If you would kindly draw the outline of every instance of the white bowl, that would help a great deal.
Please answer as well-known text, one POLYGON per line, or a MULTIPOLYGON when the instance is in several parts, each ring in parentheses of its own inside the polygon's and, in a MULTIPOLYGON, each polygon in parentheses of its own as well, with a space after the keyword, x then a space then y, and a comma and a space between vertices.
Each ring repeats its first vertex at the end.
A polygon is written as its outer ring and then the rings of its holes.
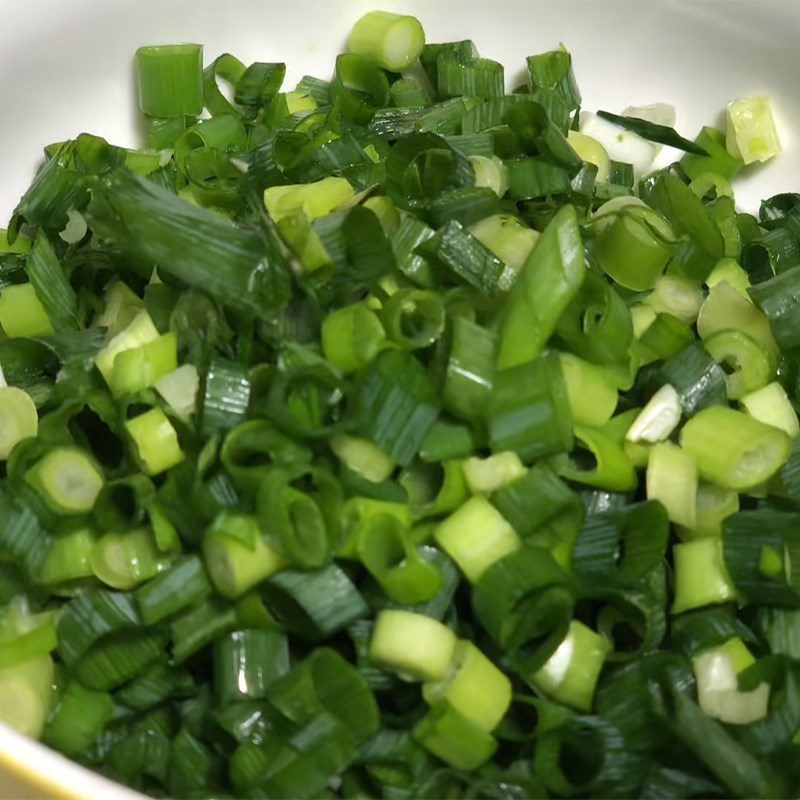
MULTIPOLYGON (((733 2, 609 2, 597 0, 290 0, 0 0, 3 33, 0 48, 0 226, 4 225, 40 163, 43 146, 88 131, 127 147, 139 144, 132 65, 133 51, 141 44, 191 41, 205 44, 207 61, 228 50, 247 63, 254 60, 287 61, 287 86, 307 73, 326 77, 353 21, 368 8, 378 7, 415 14, 423 21, 429 42, 472 37, 483 55, 505 63, 510 88, 521 80, 526 56, 564 44, 572 53, 585 110, 614 110, 663 100, 678 107, 677 129, 691 139, 703 124, 718 124, 726 103, 736 97, 761 93, 771 96, 785 153, 764 167, 748 169, 736 186, 739 205, 754 212, 763 196, 800 189, 800 155, 790 123, 800 120, 796 35, 800 27, 800 4, 765 0, 733 2)), ((0 725, 0 769, 16 776, 16 783, 0 784, 0 797, 55 796, 123 800, 140 796, 105 781, 0 725)), ((660 159, 666 163, 680 155, 666 149, 660 159)))

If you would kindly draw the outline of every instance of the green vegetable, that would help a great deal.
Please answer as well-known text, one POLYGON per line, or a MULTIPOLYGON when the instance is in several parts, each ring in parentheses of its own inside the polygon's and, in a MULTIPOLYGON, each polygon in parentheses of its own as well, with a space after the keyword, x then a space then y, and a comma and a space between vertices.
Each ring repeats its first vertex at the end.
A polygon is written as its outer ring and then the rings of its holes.
POLYGON ((418 19, 373 9, 357 20, 328 81, 310 76, 285 84, 296 65, 221 55, 204 65, 199 44, 140 47, 134 62, 148 148, 128 151, 89 134, 46 147, 44 163, 0 237, 0 720, 144 795, 203 798, 514 798, 797 797, 800 717, 800 422, 800 193, 765 199, 756 217, 736 210, 737 173, 778 151, 770 112, 762 97, 731 103, 727 133, 705 126, 693 142, 679 135, 664 104, 583 115, 571 55, 563 48, 528 57, 523 84, 506 95, 505 69, 467 40, 428 44, 418 19), (679 164, 647 174, 661 144, 684 150, 679 164))

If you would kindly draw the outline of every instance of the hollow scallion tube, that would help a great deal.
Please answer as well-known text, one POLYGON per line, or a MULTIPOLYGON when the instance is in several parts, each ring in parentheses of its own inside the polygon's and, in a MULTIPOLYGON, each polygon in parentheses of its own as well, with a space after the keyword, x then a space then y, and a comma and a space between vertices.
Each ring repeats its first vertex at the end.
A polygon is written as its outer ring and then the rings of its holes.
POLYGON ((167 562, 158 550, 152 532, 146 528, 142 528, 124 532, 113 532, 105 534, 95 543, 91 558, 92 571, 99 580, 115 589, 128 590, 151 578, 167 566, 167 562))
POLYGON ((346 374, 356 371, 372 361, 384 346, 386 335, 382 324, 377 314, 364 303, 357 303, 330 312, 322 322, 321 340, 323 352, 326 358, 346 374))
POLYGON ((565 638, 545 664, 528 679, 533 685, 555 700, 583 711, 587 711, 591 709, 595 688, 603 665, 613 646, 609 641, 577 620, 572 620, 565 638))
POLYGON ((12 337, 39 336, 53 333, 53 325, 34 289, 30 283, 7 286, 0 291, 0 325, 7 336, 12 337))
POLYGON ((119 353, 114 360, 110 383, 112 394, 116 397, 141 391, 156 383, 160 378, 177 369, 177 336, 173 333, 169 333, 135 348, 129 348, 119 353))
POLYGON ((772 369, 769 355, 753 339, 743 332, 735 330, 723 330, 709 337, 704 343, 705 348, 718 363, 727 368, 725 381, 727 394, 730 399, 736 400, 765 386, 772 376, 772 369))
POLYGON ((482 765, 491 758, 497 747, 497 742, 489 733, 444 701, 440 701, 431 710, 415 727, 412 733, 413 738, 426 749, 453 767, 464 770, 472 770, 482 765))
POLYGON ((378 483, 388 479, 396 466, 394 461, 382 452, 378 447, 368 440, 343 434, 335 434, 330 441, 330 446, 334 453, 345 466, 370 481, 378 483))
POLYGON ((53 660, 49 655, 43 656, 0 669, 0 721, 23 734, 36 739, 40 738, 51 709, 55 672, 53 660))
POLYGON ((612 416, 618 401, 618 394, 615 387, 611 385, 605 374, 600 368, 569 353, 560 353, 559 357, 573 419, 575 423, 597 427, 604 425, 612 416))
POLYGON ((139 92, 139 104, 143 113, 152 117, 168 118, 200 115, 203 108, 203 75, 202 46, 195 44, 177 44, 171 45, 140 47, 136 53, 136 67, 139 92))
POLYGON ((646 490, 648 500, 657 500, 664 506, 671 522, 693 530, 696 526, 696 497, 698 484, 697 469, 692 458, 676 445, 669 442, 659 442, 650 448, 646 477, 646 490))
POLYGON ((353 53, 369 57, 384 69, 398 72, 412 65, 420 56, 425 45, 425 36, 422 26, 415 17, 383 11, 371 11, 362 16, 354 25, 348 39, 348 50, 353 53))
POLYGON ((725 564, 722 547, 722 541, 718 536, 674 545, 673 550, 675 581, 675 590, 671 613, 676 614, 693 609, 711 605, 734 601, 738 596, 725 564))
POLYGON ((91 511, 98 495, 104 484, 104 479, 102 473, 91 458, 82 450, 72 447, 60 447, 50 451, 26 473, 25 480, 42 494, 48 504, 54 511, 64 514, 81 514, 91 511))
POLYGON ((29 394, 19 388, 10 386, 0 386, 0 460, 7 459, 16 445, 24 439, 36 436, 38 429, 38 415, 36 406, 29 394))
POLYGON ((511 702, 512 692, 511 681, 469 640, 459 640, 456 644, 448 676, 440 681, 426 682, 423 686, 423 696, 428 704, 433 706, 442 699, 475 723, 488 732, 493 731, 507 711, 511 702))
POLYGON ((95 358, 95 363, 106 381, 110 385, 113 379, 115 362, 118 355, 127 350, 140 347, 158 339, 159 333, 147 311, 140 309, 125 328, 111 338, 107 344, 95 358))
POLYGON ((387 514, 374 516, 360 527, 357 548, 357 553, 362 563, 379 584, 388 598, 393 602, 405 605, 413 605, 430 601, 442 587, 442 577, 435 566, 422 558, 410 539, 410 533, 396 517, 387 514))
POLYGON ((427 347, 435 342, 443 333, 445 324, 445 309, 443 301, 436 293, 417 289, 400 289, 392 294, 383 307, 382 314, 386 330, 390 339, 402 348, 411 350, 427 347))
POLYGON ((437 526, 434 532, 434 538, 439 545, 458 565, 471 582, 476 582, 487 568, 509 553, 519 548, 521 543, 515 531, 503 516, 482 496, 474 496, 437 526))
POLYGON ((788 458, 791 448, 791 440, 785 432, 761 422, 741 412, 726 407, 710 407, 701 411, 688 421, 681 432, 680 440, 681 446, 695 461, 701 478, 720 487, 740 491, 752 489, 770 478, 788 458))
POLYGON ((157 475, 179 464, 185 457, 179 443, 175 429, 161 409, 155 408, 125 422, 125 427, 135 447, 136 455, 145 473, 151 476, 157 475))
POLYGON ((498 369, 514 367, 536 358, 553 332, 561 314, 579 290, 586 272, 580 235, 575 208, 566 205, 551 220, 519 274, 506 302, 500 326, 500 337, 497 361, 498 369))
POLYGON ((456 637, 450 628, 429 617, 408 611, 389 609, 380 612, 377 616, 370 644, 370 659, 380 665, 416 680, 437 681, 445 677, 451 664, 456 644, 456 637))
POLYGON ((91 528, 80 528, 58 537, 49 551, 39 573, 39 581, 49 587, 54 587, 74 581, 92 577, 94 573, 91 566, 91 560, 96 538, 91 528))
POLYGON ((214 522, 203 538, 202 549, 206 568, 218 593, 227 598, 236 598, 288 565, 288 561, 265 541, 255 518, 223 512, 214 522))
POLYGON ((576 452, 566 456, 558 456, 554 462, 558 473, 563 477, 586 485, 618 492, 631 491, 636 488, 638 482, 634 468, 624 449, 601 430, 576 424, 574 433, 577 445, 576 452))

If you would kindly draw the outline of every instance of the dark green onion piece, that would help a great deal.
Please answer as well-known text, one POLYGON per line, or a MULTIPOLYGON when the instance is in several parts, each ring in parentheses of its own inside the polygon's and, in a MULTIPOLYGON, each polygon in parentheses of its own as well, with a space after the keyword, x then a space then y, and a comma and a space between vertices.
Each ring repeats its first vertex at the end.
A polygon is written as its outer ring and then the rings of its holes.
POLYGON ((601 118, 607 120, 620 127, 637 134, 645 139, 682 150, 687 153, 702 156, 709 155, 699 144, 690 141, 677 134, 673 128, 634 117, 622 116, 601 110, 596 113, 601 118))
POLYGON ((490 444, 492 452, 515 451, 525 462, 570 450, 572 442, 572 421, 566 394, 566 388, 558 357, 554 354, 546 354, 533 361, 498 372, 485 408, 490 444))
POLYGON ((232 632, 216 641, 214 647, 214 673, 216 694, 221 705, 225 706, 233 702, 249 699, 262 699, 268 696, 268 687, 276 680, 289 672, 290 664, 288 645, 285 635, 270 630, 243 630, 232 632))
POLYGON ((372 441, 385 453, 402 465, 408 464, 417 453, 438 414, 438 405, 435 391, 426 373, 413 357, 402 351, 388 351, 381 354, 362 374, 358 394, 360 416, 359 433, 372 441))
POLYGON ((500 369, 517 366, 538 356, 553 333, 559 317, 580 288, 585 272, 582 243, 574 208, 566 205, 551 221, 523 267, 504 307, 500 331, 500 338, 497 364, 500 369))
POLYGON ((136 53, 136 67, 139 92, 139 105, 143 113, 149 116, 167 118, 199 115, 203 107, 203 81, 202 46, 194 44, 177 44, 172 45, 140 47, 136 53))
POLYGON ((275 575, 267 581, 263 590, 269 608, 284 627, 301 638, 316 641, 325 639, 367 614, 368 609, 362 597, 348 577, 338 566, 332 564, 322 570, 307 572, 286 570, 275 575))

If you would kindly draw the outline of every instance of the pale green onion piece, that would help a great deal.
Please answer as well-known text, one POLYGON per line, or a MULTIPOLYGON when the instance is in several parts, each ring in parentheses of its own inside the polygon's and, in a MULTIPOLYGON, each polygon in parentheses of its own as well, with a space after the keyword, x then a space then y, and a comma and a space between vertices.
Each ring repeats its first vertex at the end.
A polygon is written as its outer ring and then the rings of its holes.
POLYGON ((42 656, 37 658, 0 669, 0 721, 26 736, 37 739, 41 736, 50 710, 53 684, 55 677, 54 663, 50 656, 42 656))
POLYGON ((267 211, 272 219, 277 222, 294 213, 301 211, 311 220, 328 214, 340 205, 354 196, 355 190, 346 179, 339 177, 328 177, 306 184, 286 185, 267 188, 264 193, 264 200, 267 211))
POLYGON ((719 486, 741 491, 755 488, 773 476, 787 459, 791 449, 791 440, 784 432, 763 423, 741 412, 725 407, 710 407, 702 410, 686 423, 681 432, 681 445, 694 459, 702 478, 719 486))
POLYGON ((583 711, 590 711, 596 684, 606 658, 613 648, 608 640, 577 620, 573 620, 570 624, 566 637, 546 663, 532 676, 531 681, 533 685, 555 700, 583 711))
POLYGON ((600 427, 611 419, 618 402, 618 393, 615 387, 610 383, 604 370, 570 353, 560 353, 559 358, 567 392, 568 399, 574 423, 600 427))
POLYGON ((721 281, 711 289, 700 311, 697 321, 697 329, 701 339, 705 340, 719 332, 733 329, 743 332, 759 344, 772 359, 777 358, 778 348, 771 331, 769 320, 750 300, 743 297, 726 281, 721 281))
POLYGON ((195 412, 199 383, 199 375, 196 367, 191 364, 185 364, 159 378, 154 384, 154 388, 174 411, 183 416, 188 416, 195 412))
POLYGON ((713 537, 677 544, 673 548, 675 584, 672 614, 678 614, 692 609, 734 601, 737 595, 724 561, 721 537, 713 537))
POLYGON ((6 460, 18 442, 37 435, 38 427, 38 415, 36 407, 31 397, 23 390, 15 387, 5 386, 0 386, 0 460, 6 460))
POLYGON ((51 450, 26 473, 26 481, 43 494, 48 503, 55 511, 65 514, 79 514, 91 511, 98 495, 104 484, 104 479, 100 470, 86 453, 74 447, 63 447, 51 450))
POLYGON ((437 526, 434 532, 434 538, 439 545, 457 564, 470 582, 474 583, 488 567, 507 554, 519 548, 520 540, 513 528, 488 500, 481 496, 475 496, 437 526))
POLYGON ((697 470, 693 459, 678 446, 670 442, 659 442, 650 449, 646 475, 646 495, 649 500, 657 500, 663 505, 671 522, 692 529, 696 526, 696 509, 695 505, 698 482, 697 470))
POLYGON ((283 94, 289 116, 306 111, 312 111, 318 109, 318 102, 306 92, 294 90, 283 94))
POLYGON ((712 484, 699 483, 695 498, 695 524, 691 529, 678 527, 680 538, 684 541, 707 537, 720 536, 722 532, 722 524, 725 519, 739 510, 739 495, 736 491, 719 487, 712 484))
POLYGON ((143 307, 143 300, 137 295, 122 281, 116 280, 109 286, 104 295, 104 307, 102 313, 95 318, 93 325, 107 328, 109 335, 113 337, 125 328, 143 307))
POLYGON ((791 437, 796 437, 800 432, 800 421, 785 390, 781 384, 776 381, 740 398, 740 404, 749 415, 763 423, 781 429, 791 437))
POLYGON ((567 136, 569 144, 582 161, 593 164, 597 167, 596 182, 607 182, 610 171, 610 158, 606 149, 599 141, 588 134, 573 130, 569 130, 567 136))
POLYGON ((226 520, 220 521, 203 536, 202 549, 205 566, 217 592, 223 597, 231 599, 236 598, 277 572, 287 567, 289 562, 276 550, 270 546, 262 535, 257 535, 250 544, 226 533, 226 525, 234 525, 236 521, 226 520))
POLYGON ((721 330, 705 340, 704 344, 705 348, 715 361, 726 368, 725 382, 727 397, 733 401, 766 385, 773 373, 773 367, 769 355, 759 343, 740 330, 721 330))
POLYGON ((6 286, 0 293, 0 325, 7 336, 13 338, 46 335, 53 332, 53 326, 31 283, 6 286))
POLYGON ((475 186, 489 188, 501 198, 505 195, 508 189, 508 171, 503 161, 496 156, 489 157, 478 155, 474 155, 469 157, 475 176, 475 186))
POLYGON ((138 459, 144 472, 150 476, 157 475, 175 466, 184 459, 184 454, 180 447, 175 429, 161 409, 155 408, 125 422, 125 427, 135 446, 138 459))
POLYGON ((118 355, 126 350, 135 349, 159 338, 159 333, 148 313, 143 309, 138 312, 126 327, 112 338, 95 358, 96 365, 108 384, 112 384, 114 363, 118 355))
POLYGON ((657 278, 653 290, 644 302, 652 308, 657 313, 665 313, 670 314, 687 324, 693 324, 696 320, 704 299, 703 293, 697 285, 688 279, 678 276, 661 275, 657 278))
POLYGON ((477 240, 498 257, 506 265, 498 281, 498 288, 507 292, 515 282, 518 274, 527 260, 541 234, 527 226, 511 215, 497 214, 482 219, 470 226, 469 231, 477 240))
POLYGON ((752 663, 752 657, 738 638, 720 647, 707 650, 694 657, 692 664, 697 686, 698 702, 704 713, 727 724, 738 725, 750 724, 764 718, 768 711, 770 688, 768 683, 762 682, 754 691, 739 691, 737 671, 729 646, 736 641, 744 648, 752 663))
POLYGON ((630 309, 634 336, 637 340, 645 333, 656 319, 657 315, 654 309, 644 303, 636 303, 630 309))
POLYGON ((424 30, 416 17, 375 10, 367 13, 356 22, 348 39, 348 51, 368 57, 384 69, 397 72, 407 68, 419 58, 425 45, 424 30))
POLYGON ((452 630, 431 617, 403 610, 385 609, 377 615, 370 643, 369 657, 375 664, 394 671, 409 678, 427 681, 438 681, 445 677, 452 661, 456 643, 456 637, 452 630))
MULTIPOLYGON (((675 127, 677 117, 675 107, 667 103, 660 102, 641 106, 629 106, 622 111, 622 116, 638 118, 655 124, 673 128, 675 127)), ((663 145, 653 142, 656 156, 661 152, 663 145)))
POLYGON ((753 96, 732 101, 728 104, 726 116, 727 120, 726 147, 730 154, 748 164, 758 161, 764 163, 779 153, 781 148, 769 100, 766 96, 753 96))
POLYGON ((118 397, 141 391, 155 384, 159 379, 172 372, 177 368, 177 338, 176 333, 170 332, 138 347, 124 350, 115 357, 109 385, 113 396, 118 397))
POLYGON ((107 533, 95 542, 90 561, 93 574, 105 584, 119 590, 130 590, 154 576, 167 567, 168 563, 159 551, 152 533, 149 528, 140 528, 128 531, 107 533))
POLYGON ((393 459, 388 456, 369 440, 342 434, 332 436, 329 443, 332 450, 339 460, 352 471, 373 482, 379 483, 388 479, 391 475, 396 465, 393 459))
POLYGON ((444 700, 486 731, 491 732, 504 716, 511 702, 513 686, 505 674, 499 669, 469 640, 459 640, 456 644, 452 661, 447 675, 442 681, 426 682, 423 686, 423 696, 428 704, 433 705, 440 700, 444 700))
POLYGON ((682 414, 682 407, 678 393, 672 385, 666 383, 653 395, 646 405, 639 413, 626 434, 626 439, 631 442, 646 442, 653 443, 665 440, 669 437, 679 424, 682 414))
POLYGON ((705 283, 708 288, 712 289, 720 283, 725 282, 740 295, 749 302, 752 302, 747 290, 750 285, 749 277, 747 273, 738 263, 734 258, 723 258, 716 265, 706 279, 705 283))
POLYGON ((82 240, 86 234, 88 229, 87 223, 83 215, 78 211, 72 208, 67 211, 68 220, 63 230, 59 232, 59 236, 66 244, 76 244, 82 240))
POLYGON ((526 474, 527 470, 517 454, 510 451, 490 455, 485 458, 474 456, 465 460, 462 465, 463 473, 469 489, 473 494, 482 493, 490 493, 510 483, 526 474))

